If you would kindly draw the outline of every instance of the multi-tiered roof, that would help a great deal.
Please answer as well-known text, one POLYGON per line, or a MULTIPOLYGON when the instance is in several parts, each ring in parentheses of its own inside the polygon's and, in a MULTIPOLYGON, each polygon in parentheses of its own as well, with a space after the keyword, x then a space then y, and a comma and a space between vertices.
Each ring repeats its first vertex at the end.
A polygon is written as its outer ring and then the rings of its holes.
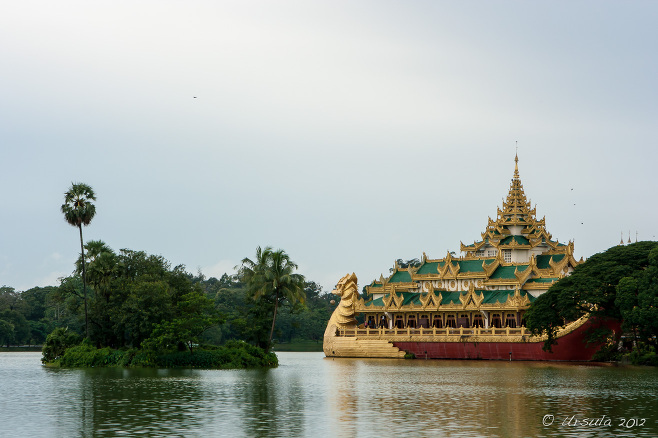
POLYGON ((478 253, 486 248, 490 249, 495 248, 499 252, 503 250, 522 249, 530 250, 539 246, 546 245, 554 250, 565 245, 553 240, 551 234, 546 230, 544 217, 540 220, 536 220, 536 208, 531 210, 531 204, 526 198, 519 175, 518 166, 518 156, 515 156, 515 170, 507 197, 503 204, 502 210, 498 208, 496 221, 489 218, 486 230, 482 234, 482 240, 471 245, 465 245, 461 242, 461 251, 469 255, 483 255, 478 253))
POLYGON ((469 245, 461 244, 462 257, 456 257, 449 253, 442 259, 430 259, 424 253, 419 266, 400 267, 396 262, 392 275, 372 282, 366 289, 373 299, 370 305, 399 304, 398 309, 408 305, 422 305, 430 293, 434 296, 441 295, 440 302, 435 303, 438 310, 443 304, 460 304, 470 296, 483 305, 493 300, 500 305, 504 302, 517 306, 526 306, 537 296, 546 290, 557 280, 569 274, 578 263, 573 256, 574 247, 572 242, 565 244, 553 240, 545 225, 545 218, 536 220, 536 210, 526 198, 518 169, 518 156, 516 156, 514 173, 507 198, 503 202, 502 209, 498 207, 496 220, 489 219, 481 240, 469 245))

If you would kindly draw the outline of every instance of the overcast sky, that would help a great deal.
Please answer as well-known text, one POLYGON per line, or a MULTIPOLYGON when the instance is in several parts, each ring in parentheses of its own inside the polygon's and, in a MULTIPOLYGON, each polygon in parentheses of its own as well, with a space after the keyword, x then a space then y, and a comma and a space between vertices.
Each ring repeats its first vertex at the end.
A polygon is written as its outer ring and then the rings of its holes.
POLYGON ((387 272, 397 258, 440 257, 478 239, 508 191, 518 140, 519 169, 525 191, 556 240, 575 240, 576 256, 588 257, 626 239, 656 240, 658 217, 656 173, 658 154, 658 2, 580 1, 546 2, 508 1, 79 1, 20 1, 0 2, 0 122, 1 172, 0 283, 19 289, 58 284, 57 278, 71 274, 79 249, 78 231, 66 223, 59 209, 72 182, 86 182, 97 191, 97 215, 84 232, 85 239, 100 239, 116 250, 127 248, 157 254, 196 273, 219 277, 263 245, 284 249, 299 266, 300 272, 329 291, 342 275, 355 271, 362 285, 387 272))

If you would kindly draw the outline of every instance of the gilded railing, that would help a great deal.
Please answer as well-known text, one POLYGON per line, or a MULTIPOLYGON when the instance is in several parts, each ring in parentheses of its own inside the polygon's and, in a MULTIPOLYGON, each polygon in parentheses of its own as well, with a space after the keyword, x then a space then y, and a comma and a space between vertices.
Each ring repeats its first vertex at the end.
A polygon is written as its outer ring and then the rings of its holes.
MULTIPOLYGON (((383 328, 355 328, 337 329, 336 336, 349 337, 355 337, 359 339, 379 339, 394 342, 402 342, 406 341, 415 342, 541 342, 546 340, 546 335, 534 336, 524 326, 517 328, 481 328, 477 327, 473 328, 395 328, 391 329, 383 328)), ((586 323, 588 319, 588 314, 579 319, 569 323, 559 329, 556 334, 558 338, 574 331, 586 323)))
POLYGON ((338 329, 338 336, 365 337, 405 336, 462 336, 466 335, 485 336, 508 336, 513 335, 528 336, 531 334, 524 327, 516 328, 507 328, 444 328, 440 329, 436 328, 396 328, 392 329, 378 328, 360 328, 338 329))

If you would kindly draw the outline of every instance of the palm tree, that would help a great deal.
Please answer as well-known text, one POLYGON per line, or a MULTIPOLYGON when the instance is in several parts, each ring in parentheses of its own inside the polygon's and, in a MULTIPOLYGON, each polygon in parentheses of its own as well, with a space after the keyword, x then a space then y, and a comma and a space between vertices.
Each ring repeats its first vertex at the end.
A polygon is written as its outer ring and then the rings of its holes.
POLYGON ((303 303, 305 299, 304 287, 305 281, 303 275, 294 273, 298 267, 282 249, 273 251, 271 247, 267 247, 263 250, 258 246, 255 262, 248 258, 242 259, 242 264, 238 269, 238 275, 246 284, 248 294, 255 300, 263 300, 274 301, 272 325, 267 346, 267 351, 271 348, 278 307, 280 303, 286 300, 292 303, 299 301, 303 303))
POLYGON ((87 303, 85 262, 82 229, 83 224, 87 227, 95 215, 96 210, 94 204, 90 201, 95 201, 96 199, 93 189, 89 185, 82 183, 72 183, 71 187, 65 194, 65 200, 60 209, 64 215, 66 221, 71 225, 79 228, 81 250, 83 290, 85 313, 85 335, 88 336, 88 318, 87 303))

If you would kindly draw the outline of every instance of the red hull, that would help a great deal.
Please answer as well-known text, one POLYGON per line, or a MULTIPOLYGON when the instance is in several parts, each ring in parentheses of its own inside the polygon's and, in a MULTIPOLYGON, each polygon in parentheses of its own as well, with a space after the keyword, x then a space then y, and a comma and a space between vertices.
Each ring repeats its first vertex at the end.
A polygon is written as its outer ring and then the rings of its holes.
MULTIPOLYGON (((552 346, 552 353, 542 350, 543 342, 512 343, 508 342, 482 342, 478 343, 466 342, 394 342, 393 344, 401 350, 414 353, 417 358, 446 359, 467 359, 516 360, 557 361, 589 361, 603 344, 587 344, 585 340, 585 332, 595 326, 589 322, 570 333, 558 339, 557 344, 552 346)), ((618 333, 619 333, 619 323, 611 322, 602 324, 618 333)))

